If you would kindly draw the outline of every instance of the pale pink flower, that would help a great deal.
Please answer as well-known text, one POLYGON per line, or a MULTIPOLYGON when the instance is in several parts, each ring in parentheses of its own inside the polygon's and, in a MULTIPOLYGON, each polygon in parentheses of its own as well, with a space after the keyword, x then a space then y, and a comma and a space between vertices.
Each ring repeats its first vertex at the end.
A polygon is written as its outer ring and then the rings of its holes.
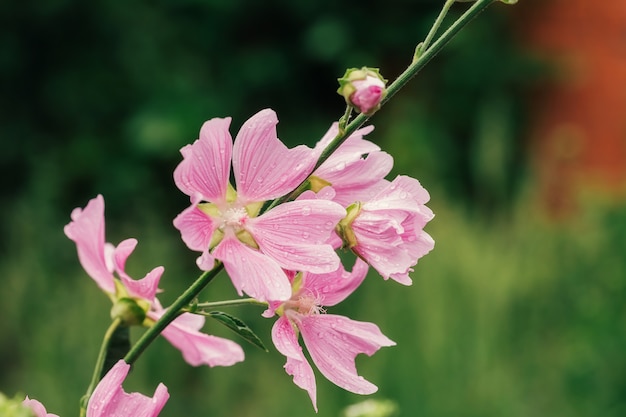
POLYGON ((315 163, 314 155, 311 149, 303 145, 288 149, 276 136, 277 117, 272 110, 266 109, 253 116, 242 126, 233 143, 229 130, 230 118, 209 120, 202 126, 198 141, 181 149, 183 160, 174 171, 174 179, 179 189, 191 197, 191 206, 178 215, 174 222, 189 249, 202 252, 197 265, 204 270, 213 269, 216 260, 221 260, 239 295, 245 293, 259 300, 287 300, 290 295, 289 281, 283 269, 324 273, 336 270, 341 262, 332 247, 326 243, 336 224, 346 213, 340 205, 330 201, 297 201, 281 204, 259 215, 264 202, 285 195, 295 189, 310 173, 315 163), (237 191, 229 183, 231 159, 237 191))
POLYGON ((385 181, 380 183, 375 187, 378 191, 374 197, 363 203, 358 202, 347 208, 349 214, 338 226, 345 245, 351 248, 358 256, 366 261, 386 279, 390 278, 404 285, 412 284, 409 274, 419 259, 434 248, 434 240, 422 229, 435 215, 425 204, 429 199, 429 194, 416 179, 405 176, 398 176, 391 182, 385 181))
MULTIPOLYGON (((82 266, 114 303, 121 298, 130 298, 145 311, 146 319, 142 324, 149 325, 163 315, 163 309, 156 298, 159 282, 164 270, 162 266, 156 267, 141 280, 133 280, 125 271, 125 263, 137 244, 136 239, 126 239, 117 246, 105 242, 104 199, 99 195, 88 203, 84 209, 76 208, 71 215, 72 220, 64 229, 66 235, 76 243, 79 259, 82 266)), ((243 351, 240 346, 229 340, 203 334, 199 331, 204 323, 204 317, 196 317, 189 313, 184 313, 167 326, 162 335, 181 351, 186 361, 194 366, 205 364, 211 366, 229 366, 244 359, 243 351), (185 343, 180 342, 184 339, 185 343)))
MULTIPOLYGON (((373 130, 373 125, 358 130, 345 140, 329 158, 310 175, 322 179, 322 185, 331 185, 336 193, 333 199, 344 207, 356 201, 370 196, 371 186, 379 182, 390 172, 393 166, 393 158, 388 153, 381 151, 380 146, 362 138, 373 130)), ((315 146, 314 152, 319 156, 322 152, 338 134, 338 123, 333 123, 329 130, 315 146)))
POLYGON ((288 358, 284 368, 288 374, 293 376, 294 384, 307 391, 316 411, 316 385, 313 370, 304 355, 298 339, 300 333, 314 363, 322 374, 333 383, 349 391, 360 394, 370 394, 377 391, 377 387, 357 374, 355 358, 358 354, 364 353, 370 356, 383 346, 392 346, 396 344, 382 334, 378 327, 371 323, 355 321, 339 315, 326 314, 323 307, 332 306, 343 300, 359 286, 367 274, 368 267, 366 263, 358 259, 350 274, 341 267, 336 272, 324 274, 298 273, 293 280, 293 293, 290 299, 283 303, 271 303, 264 316, 268 317, 276 313, 281 315, 272 328, 272 339, 277 349, 288 358))
POLYGON ((86 417, 154 417, 158 415, 169 398, 169 394, 165 385, 161 383, 158 385, 152 397, 145 396, 139 393, 127 393, 123 390, 122 383, 126 377, 130 369, 130 365, 121 360, 112 367, 99 383, 88 401, 86 417))
POLYGON ((34 412, 36 417, 59 417, 57 414, 48 413, 42 403, 36 400, 31 399, 27 396, 22 404, 30 408, 34 412))

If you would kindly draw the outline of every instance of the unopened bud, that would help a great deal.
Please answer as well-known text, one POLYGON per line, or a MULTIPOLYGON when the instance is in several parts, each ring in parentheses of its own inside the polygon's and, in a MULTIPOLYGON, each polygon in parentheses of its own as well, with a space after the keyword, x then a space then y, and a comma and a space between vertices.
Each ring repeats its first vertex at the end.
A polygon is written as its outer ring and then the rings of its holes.
POLYGON ((123 325, 129 326, 134 325, 141 325, 146 317, 146 311, 133 299, 124 297, 117 300, 112 307, 110 314, 112 319, 120 319, 123 325))
POLYGON ((340 86, 337 92, 345 98, 346 103, 356 108, 358 111, 367 115, 371 115, 380 108, 380 103, 386 94, 386 80, 381 76, 378 69, 373 68, 364 67, 360 69, 353 68, 348 69, 342 78, 338 79, 340 86))

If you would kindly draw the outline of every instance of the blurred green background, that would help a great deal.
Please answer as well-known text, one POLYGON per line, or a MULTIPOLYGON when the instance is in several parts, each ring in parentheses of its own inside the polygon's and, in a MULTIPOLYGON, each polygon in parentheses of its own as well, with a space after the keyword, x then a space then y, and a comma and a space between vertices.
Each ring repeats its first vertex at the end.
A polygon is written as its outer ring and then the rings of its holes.
MULTIPOLYGON (((195 254, 187 250, 170 222, 189 200, 173 186, 172 171, 180 159, 178 149, 194 140, 203 121, 213 117, 233 116, 232 133, 250 116, 266 106, 278 111, 280 138, 289 144, 314 144, 344 110, 335 83, 346 67, 377 66, 387 78, 394 79, 410 61, 415 46, 423 38, 439 10, 441 1, 390 0, 377 2, 274 0, 251 2, 233 0, 105 1, 48 0, 39 2, 4 2, 0 4, 0 133, 2 148, 0 155, 0 391, 10 396, 19 391, 43 402, 51 412, 64 416, 77 415, 78 401, 87 386, 103 332, 108 325, 110 303, 80 268, 73 243, 62 234, 71 210, 101 192, 106 199, 107 241, 136 237, 140 245, 129 261, 130 274, 138 278, 157 264, 166 266, 160 299, 167 304, 196 277, 195 254)), ((356 360, 360 373, 381 388, 371 397, 396 402, 400 416, 459 417, 575 416, 626 416, 625 304, 626 248, 626 207, 589 198, 574 216, 554 222, 540 207, 533 192, 538 180, 529 165, 524 141, 527 111, 524 92, 542 73, 542 67, 519 50, 510 27, 516 9, 497 4, 483 13, 373 119, 376 129, 369 137, 396 158, 395 172, 417 177, 430 192, 436 217, 426 229, 436 240, 436 249, 418 263, 411 288, 384 281, 374 274, 343 304, 329 311, 376 324, 399 345, 356 360)), ((229 368, 190 368, 166 341, 159 339, 137 363, 124 388, 149 393, 162 381, 172 395, 161 416, 197 416, 278 417, 315 415, 305 392, 296 387, 283 370, 284 359, 272 346, 269 332, 273 321, 260 318, 261 309, 247 308, 227 310, 251 324, 271 350, 267 354, 242 341, 247 361, 229 368)), ((319 417, 337 416, 345 406, 365 399, 334 386, 318 374, 319 417)), ((203 301, 236 297, 227 277, 220 278, 203 293, 203 301)), ((206 324, 206 332, 235 338, 216 323, 206 324)), ((457 16, 467 5, 459 4, 450 13, 457 16)))

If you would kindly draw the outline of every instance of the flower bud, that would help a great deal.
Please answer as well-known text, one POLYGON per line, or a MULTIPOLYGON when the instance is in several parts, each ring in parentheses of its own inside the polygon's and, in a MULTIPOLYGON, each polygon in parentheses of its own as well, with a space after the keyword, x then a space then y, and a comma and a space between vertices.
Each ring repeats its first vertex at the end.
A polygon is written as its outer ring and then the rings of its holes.
POLYGON ((129 326, 132 325, 141 325, 146 317, 146 310, 139 305, 136 300, 124 297, 117 300, 112 307, 110 314, 112 319, 120 319, 123 325, 129 326))
POLYGON ((386 94, 386 80, 381 76, 378 69, 372 68, 364 67, 360 69, 353 68, 348 69, 342 78, 338 79, 340 86, 337 92, 345 98, 347 104, 356 108, 360 112, 370 116, 380 108, 380 103, 386 94))

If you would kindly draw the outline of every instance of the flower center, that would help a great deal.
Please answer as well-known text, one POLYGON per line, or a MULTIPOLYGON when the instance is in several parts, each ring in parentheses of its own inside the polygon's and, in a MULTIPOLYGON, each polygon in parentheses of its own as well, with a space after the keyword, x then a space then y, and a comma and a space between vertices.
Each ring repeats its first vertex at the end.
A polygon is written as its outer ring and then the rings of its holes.
POLYGON ((283 304, 283 308, 284 308, 286 312, 293 311, 303 315, 311 315, 325 313, 325 311, 319 304, 319 299, 311 294, 304 295, 299 295, 294 297, 288 301, 283 304))
POLYGON ((222 222, 219 228, 223 231, 228 227, 232 228, 236 232, 242 230, 245 225, 248 218, 248 214, 245 208, 239 207, 233 207, 226 210, 221 216, 222 222))

